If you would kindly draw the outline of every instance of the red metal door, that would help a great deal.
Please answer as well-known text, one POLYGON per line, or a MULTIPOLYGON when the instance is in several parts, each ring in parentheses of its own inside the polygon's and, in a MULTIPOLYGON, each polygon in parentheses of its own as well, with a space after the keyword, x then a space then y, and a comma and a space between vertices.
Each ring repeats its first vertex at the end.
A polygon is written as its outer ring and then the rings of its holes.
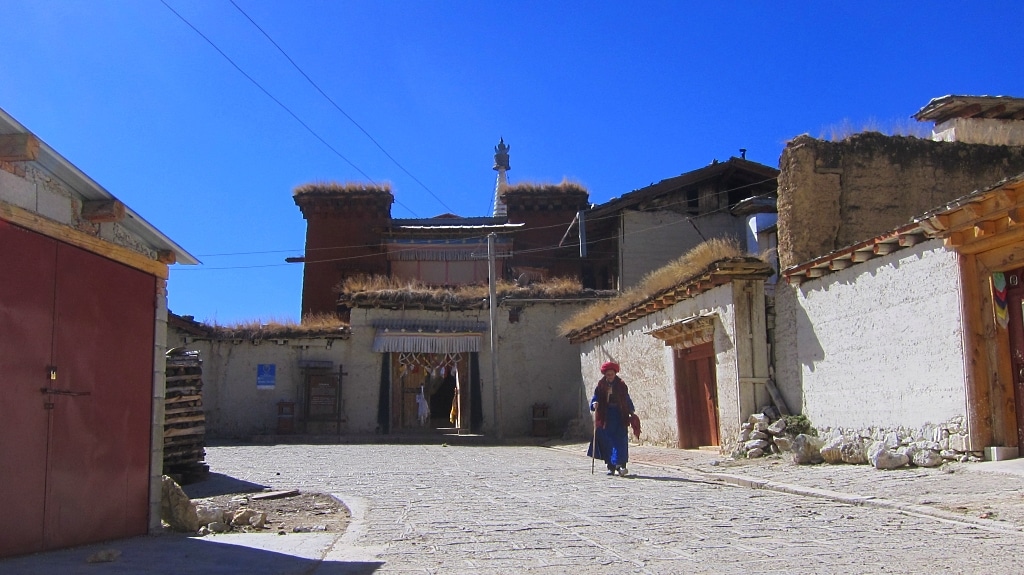
POLYGON ((54 363, 59 371, 56 388, 74 395, 56 395, 51 428, 47 474, 46 547, 57 548, 147 532, 151 405, 154 351, 155 277, 66 244, 59 244, 57 261, 54 363))
POLYGON ((675 363, 677 419, 679 433, 678 446, 682 448, 692 448, 719 445, 719 425, 717 411, 717 390, 714 363, 714 350, 712 342, 677 351, 675 363))
POLYGON ((47 368, 51 360, 52 324, 57 242, 0 220, 0 507, 12 528, 6 529, 0 540, 0 557, 42 550, 47 441, 50 410, 44 408, 45 397, 39 391, 47 382, 47 368))
POLYGON ((0 221, 0 391, 0 501, 15 529, 0 539, 0 557, 146 533, 148 525, 148 498, 151 404, 154 350, 155 277, 68 245, 0 221))

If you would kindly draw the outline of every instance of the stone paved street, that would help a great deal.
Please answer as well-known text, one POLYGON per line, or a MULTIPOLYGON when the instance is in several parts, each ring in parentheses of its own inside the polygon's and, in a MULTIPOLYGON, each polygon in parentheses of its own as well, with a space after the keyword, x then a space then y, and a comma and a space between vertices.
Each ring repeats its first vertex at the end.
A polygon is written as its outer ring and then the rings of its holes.
MULTIPOLYGON (((437 445, 248 445, 209 448, 207 460, 214 472, 277 489, 294 488, 334 493, 352 508, 355 519, 349 532, 326 554, 325 560, 382 562, 376 573, 575 573, 748 573, 764 571, 787 573, 1020 573, 1024 536, 1013 525, 991 522, 978 525, 875 507, 843 504, 832 500, 729 485, 688 468, 632 463, 633 478, 607 477, 600 468, 591 476, 590 461, 577 450, 536 447, 448 447, 437 445)), ((869 483, 882 477, 864 466, 853 468, 869 483)), ((696 463, 713 469, 710 458, 696 463)))

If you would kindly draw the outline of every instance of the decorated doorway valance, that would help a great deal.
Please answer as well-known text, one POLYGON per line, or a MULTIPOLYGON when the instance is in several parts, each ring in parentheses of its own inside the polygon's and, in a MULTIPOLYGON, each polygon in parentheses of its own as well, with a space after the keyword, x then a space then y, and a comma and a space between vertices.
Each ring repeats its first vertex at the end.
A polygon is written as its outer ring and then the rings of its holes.
POLYGON ((676 349, 684 349, 713 341, 714 333, 715 314, 705 314, 687 318, 672 322, 666 325, 647 330, 646 333, 665 342, 665 345, 671 346, 676 349))
POLYGON ((486 323, 470 321, 408 321, 399 320, 375 322, 376 332, 373 344, 373 352, 380 352, 454 354, 458 353, 477 352, 481 350, 482 335, 486 328, 486 323))

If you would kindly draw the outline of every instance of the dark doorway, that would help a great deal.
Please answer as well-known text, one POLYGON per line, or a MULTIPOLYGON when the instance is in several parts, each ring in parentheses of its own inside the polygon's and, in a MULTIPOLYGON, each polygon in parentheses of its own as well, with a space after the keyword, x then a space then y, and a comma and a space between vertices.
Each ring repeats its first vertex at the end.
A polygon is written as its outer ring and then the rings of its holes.
MULTIPOLYGON (((1024 306, 1024 268, 1005 272, 1006 288, 1006 301, 1008 320, 1007 328, 1009 336, 1009 340, 1017 423, 1018 447, 1024 447, 1024 306)), ((995 298, 998 306, 999 293, 995 298)))

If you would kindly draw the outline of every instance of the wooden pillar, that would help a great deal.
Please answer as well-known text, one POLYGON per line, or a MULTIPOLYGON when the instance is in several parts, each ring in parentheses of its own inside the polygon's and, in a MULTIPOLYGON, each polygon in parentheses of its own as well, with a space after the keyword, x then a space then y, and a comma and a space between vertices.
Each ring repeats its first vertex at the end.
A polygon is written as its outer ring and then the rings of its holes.
POLYGON ((991 293, 987 279, 980 276, 976 257, 971 254, 959 256, 961 287, 961 312, 963 319, 963 328, 966 387, 966 407, 969 450, 979 450, 988 445, 992 445, 993 435, 991 412, 991 402, 987 340, 995 335, 994 320, 985 310, 992 310, 991 293))

